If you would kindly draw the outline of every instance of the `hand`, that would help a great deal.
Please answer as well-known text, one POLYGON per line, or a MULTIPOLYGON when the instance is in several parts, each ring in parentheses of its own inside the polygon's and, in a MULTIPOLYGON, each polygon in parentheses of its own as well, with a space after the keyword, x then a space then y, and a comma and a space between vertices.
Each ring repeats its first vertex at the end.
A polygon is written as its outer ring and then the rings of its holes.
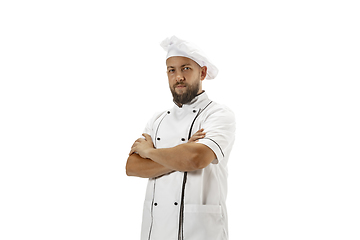
POLYGON ((132 146, 129 155, 136 153, 142 157, 143 158, 149 158, 147 157, 149 150, 154 149, 154 146, 150 135, 143 133, 145 134, 141 134, 145 137, 145 139, 141 138, 137 139, 132 146))
POLYGON ((196 142, 200 139, 204 138, 206 134, 207 133, 202 132, 205 130, 203 129, 201 129, 197 131, 188 141, 188 143, 195 142, 196 142))

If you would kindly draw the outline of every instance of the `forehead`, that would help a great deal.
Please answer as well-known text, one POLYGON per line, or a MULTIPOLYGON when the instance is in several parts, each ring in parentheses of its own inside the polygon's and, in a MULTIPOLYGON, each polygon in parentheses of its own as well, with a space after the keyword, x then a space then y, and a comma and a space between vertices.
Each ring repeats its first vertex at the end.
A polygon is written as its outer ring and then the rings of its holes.
POLYGON ((167 67, 177 67, 185 65, 190 65, 194 66, 199 65, 196 62, 189 58, 180 56, 175 56, 167 59, 166 62, 167 67))

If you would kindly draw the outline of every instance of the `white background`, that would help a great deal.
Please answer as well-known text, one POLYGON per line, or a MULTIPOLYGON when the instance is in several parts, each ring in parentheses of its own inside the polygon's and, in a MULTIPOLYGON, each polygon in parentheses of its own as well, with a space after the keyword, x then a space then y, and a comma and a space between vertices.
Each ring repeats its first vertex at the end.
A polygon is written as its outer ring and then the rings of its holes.
POLYGON ((360 65, 360 10, 355 1, 321 1, 317 0, 283 1, 106 1, 16 1, 4 0, 0 5, 0 240, 19 239, 139 239, 146 179, 133 178, 125 176, 125 165, 130 146, 140 135, 146 123, 154 112, 173 106, 165 72, 165 53, 158 44, 165 38, 174 35, 197 44, 207 53, 220 70, 217 80, 204 82, 204 87, 211 99, 229 106, 237 115, 237 138, 229 163, 229 189, 228 202, 230 240, 297 239, 360 239, 360 152, 360 99, 359 95, 360 65))

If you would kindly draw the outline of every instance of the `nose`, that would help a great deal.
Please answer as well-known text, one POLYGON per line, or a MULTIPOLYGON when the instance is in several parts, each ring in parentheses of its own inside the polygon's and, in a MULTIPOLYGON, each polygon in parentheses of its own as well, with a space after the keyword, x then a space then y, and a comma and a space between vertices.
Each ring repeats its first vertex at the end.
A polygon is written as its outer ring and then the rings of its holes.
POLYGON ((181 71, 177 73, 176 76, 176 80, 177 82, 181 82, 185 80, 183 75, 181 71))

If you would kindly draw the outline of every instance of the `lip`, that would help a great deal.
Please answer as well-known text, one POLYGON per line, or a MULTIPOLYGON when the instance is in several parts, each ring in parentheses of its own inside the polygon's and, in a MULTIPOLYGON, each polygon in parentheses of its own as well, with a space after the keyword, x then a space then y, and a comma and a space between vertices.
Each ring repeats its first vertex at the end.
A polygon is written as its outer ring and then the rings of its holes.
POLYGON ((185 88, 187 86, 183 85, 177 85, 176 88, 185 88))

